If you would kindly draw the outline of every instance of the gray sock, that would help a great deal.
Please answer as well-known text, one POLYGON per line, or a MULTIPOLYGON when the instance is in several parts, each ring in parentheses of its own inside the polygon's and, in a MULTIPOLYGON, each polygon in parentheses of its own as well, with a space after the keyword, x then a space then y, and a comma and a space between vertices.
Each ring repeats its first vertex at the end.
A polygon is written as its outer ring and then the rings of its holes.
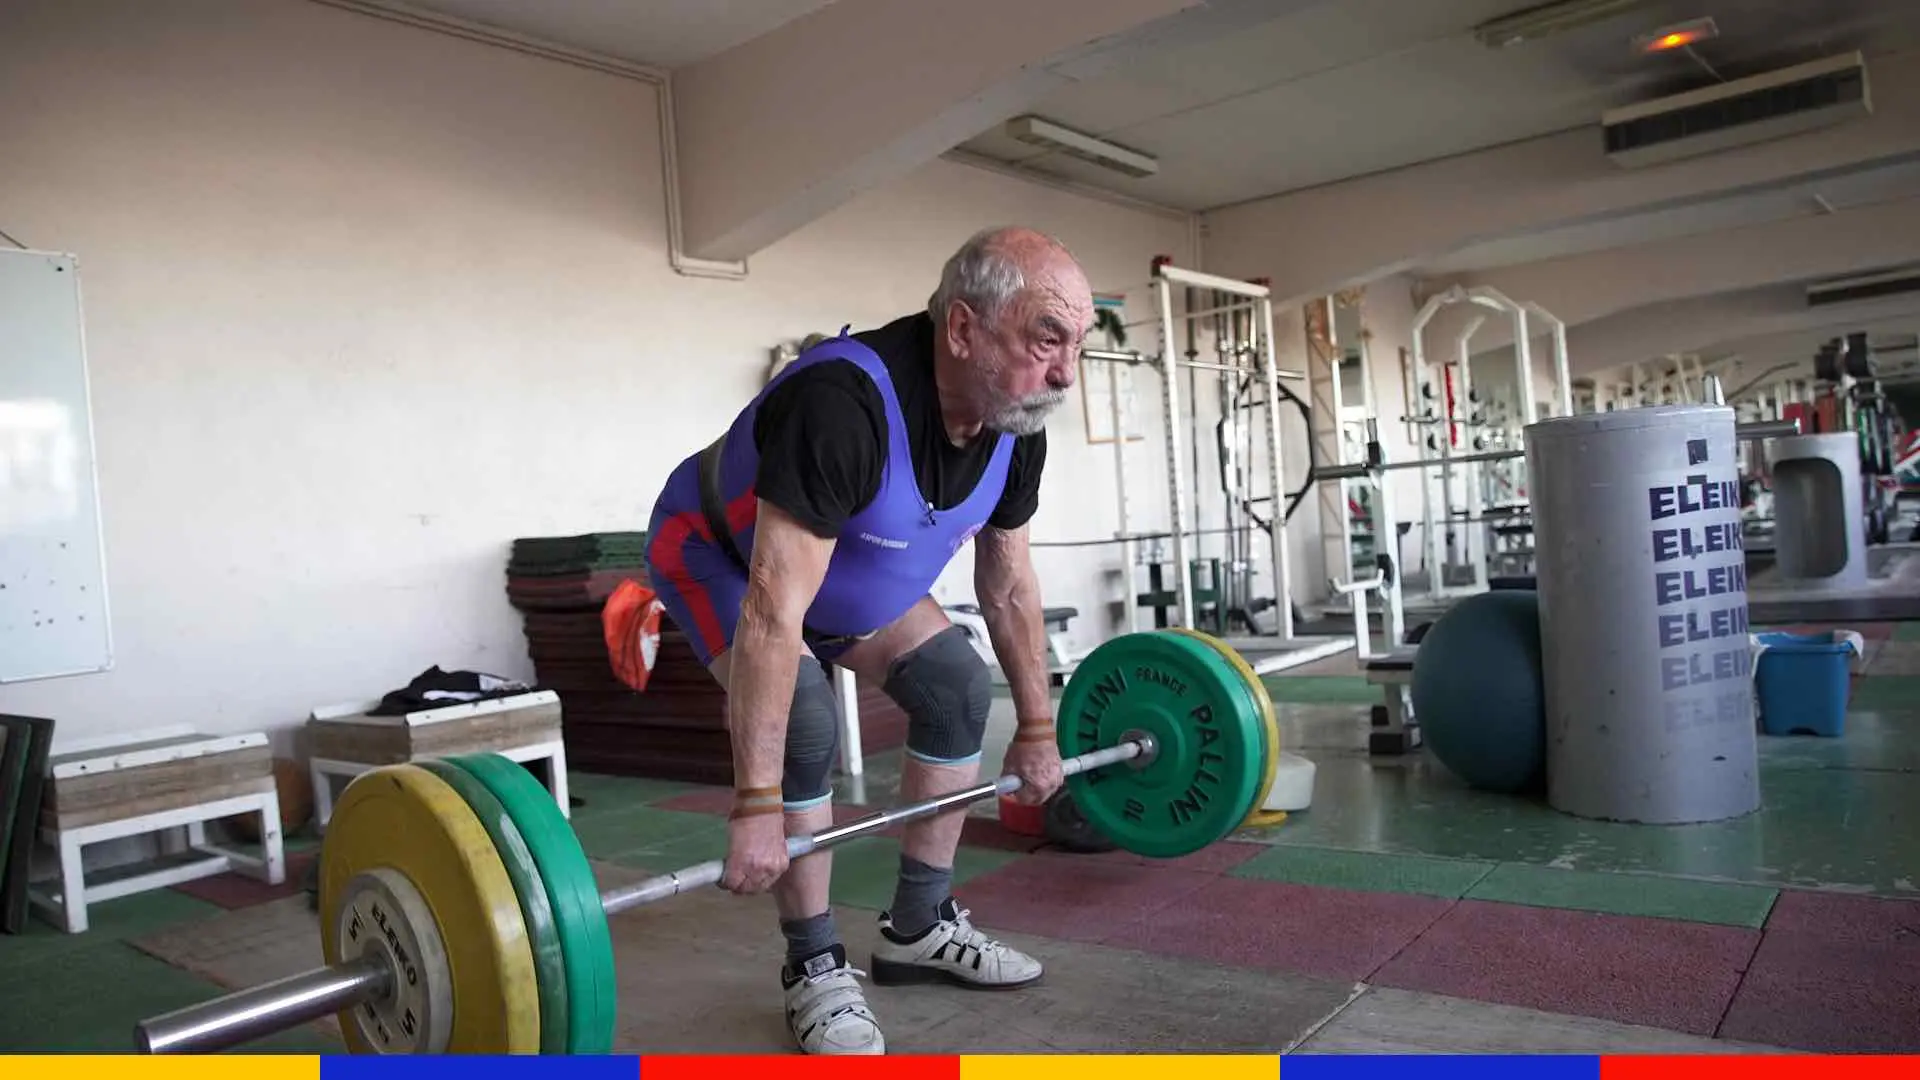
POLYGON ((893 934, 905 938, 917 936, 939 920, 939 904, 950 898, 953 869, 933 867, 903 853, 900 859, 900 872, 895 894, 889 910, 893 934))
POLYGON ((801 961, 838 943, 838 935, 832 910, 820 914, 797 920, 781 920, 780 927, 787 944, 787 963, 796 965, 801 961))

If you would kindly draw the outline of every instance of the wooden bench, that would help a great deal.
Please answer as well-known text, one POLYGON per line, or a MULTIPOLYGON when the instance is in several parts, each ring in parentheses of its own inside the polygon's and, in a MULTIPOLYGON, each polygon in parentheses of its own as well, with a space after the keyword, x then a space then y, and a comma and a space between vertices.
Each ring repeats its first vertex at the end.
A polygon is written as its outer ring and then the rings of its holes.
POLYGON ((381 703, 376 700, 313 709, 308 722, 310 770, 314 789, 316 823, 323 830, 331 815, 337 778, 347 780, 379 766, 488 751, 522 763, 540 763, 542 778, 564 816, 571 816, 559 694, 543 690, 480 701, 442 706, 393 715, 370 715, 381 703))
POLYGON ((29 886, 30 905, 71 934, 88 929, 88 905, 238 869, 274 885, 283 884, 285 871, 280 811, 269 740, 263 732, 212 736, 183 726, 145 732, 133 740, 124 735, 74 742, 48 759, 48 778, 39 821, 40 836, 58 852, 58 881, 29 886), (91 883, 84 873, 83 850, 92 844, 159 832, 160 855, 154 860, 102 870, 91 883), (208 842, 204 823, 243 814, 260 815, 261 854, 257 856, 208 842))

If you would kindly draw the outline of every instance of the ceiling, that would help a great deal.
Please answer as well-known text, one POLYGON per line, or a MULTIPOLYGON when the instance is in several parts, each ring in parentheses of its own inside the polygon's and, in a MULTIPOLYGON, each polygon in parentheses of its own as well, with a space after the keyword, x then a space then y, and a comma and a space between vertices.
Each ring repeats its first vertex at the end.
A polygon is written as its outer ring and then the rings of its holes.
POLYGON ((1868 206, 1877 203, 1914 197, 1920 190, 1920 162, 1917 158, 1802 180, 1712 196, 1683 203, 1593 219, 1533 233, 1472 244, 1423 263, 1416 273, 1423 277, 1472 272, 1595 251, 1685 237, 1868 206))
POLYGON ((1183 209, 1209 209, 1589 125, 1609 108, 1856 48, 1880 54, 1920 43, 1920 3, 1894 0, 1649 0, 1628 13, 1512 48, 1490 50, 1471 34, 1476 23, 1536 5, 1538 0, 1330 0, 1239 33, 1150 56, 1121 70, 1063 88, 1033 110, 1050 119, 1160 158, 1159 174, 1138 180, 1015 141, 996 128, 963 144, 966 151, 1183 209), (1630 43, 1640 33, 1702 15, 1714 17, 1721 35, 1697 47, 1696 54, 1640 55, 1630 43))
MULTIPOLYGON (((1142 53, 1129 63, 1071 83, 1039 103, 1035 113, 1158 157, 1158 175, 1137 179, 1016 141, 996 127, 962 143, 963 152, 1185 210, 1204 210, 1594 124, 1607 108, 1851 49, 1883 54, 1920 43, 1920 4, 1905 0, 1645 0, 1622 14, 1512 48, 1491 50, 1474 39, 1474 25, 1540 4, 1541 0, 1315 0, 1305 5, 1272 1, 1273 17, 1262 17, 1262 0, 1211 0, 1207 6, 1253 10, 1252 26, 1228 19, 1229 31, 1142 53), (1691 55, 1640 55, 1630 43, 1641 32, 1703 15, 1713 16, 1721 33, 1691 55)), ((406 0, 409 6, 608 56, 668 69, 695 63, 827 6, 833 0, 406 0)))
POLYGON ((557 44, 649 66, 669 69, 690 64, 724 51, 828 5, 833 0, 409 0, 412 7, 488 25, 557 44))
MULTIPOLYGON (((1875 57, 1920 46, 1920 3, 1915 0, 1642 0, 1624 12, 1510 48, 1491 49, 1475 39, 1475 25, 1542 4, 1544 0, 1205 0, 1191 34, 1132 53, 1122 65, 1050 68, 1071 81, 1030 110, 1049 119, 1157 157, 1158 174, 1137 179, 1014 140, 997 125, 958 147, 971 156, 1184 210, 1208 210, 1550 134, 1596 127, 1601 112, 1620 106, 1853 49, 1875 57), (1704 15, 1714 18, 1719 35, 1688 50, 1646 56, 1631 45, 1639 34, 1704 15)), ((1718 192, 1677 205, 1639 207, 1526 235, 1488 238, 1414 268, 1420 276, 1445 276, 1660 240, 1820 214, 1920 193, 1920 156, 1776 185, 1718 192)), ((533 38, 669 70, 698 62, 828 6, 833 0, 392 0, 533 38)), ((1756 293, 1751 331, 1730 330, 1709 354, 1806 355, 1813 330, 1785 331, 1779 317, 1805 307, 1800 285, 1782 284, 1756 293)), ((1913 313, 1893 318, 1885 328, 1911 332, 1920 321, 1920 297, 1913 313)))

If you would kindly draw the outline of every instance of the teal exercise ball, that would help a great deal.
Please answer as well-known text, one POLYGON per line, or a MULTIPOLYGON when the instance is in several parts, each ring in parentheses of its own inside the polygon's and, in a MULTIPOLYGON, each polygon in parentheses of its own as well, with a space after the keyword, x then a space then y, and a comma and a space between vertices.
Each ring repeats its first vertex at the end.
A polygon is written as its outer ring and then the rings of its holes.
POLYGON ((1545 789, 1545 704, 1537 592, 1520 590, 1497 590, 1466 597, 1444 612, 1432 625, 1416 648, 1411 687, 1412 706, 1425 742, 1436 759, 1473 788, 1511 794, 1532 793, 1545 789))

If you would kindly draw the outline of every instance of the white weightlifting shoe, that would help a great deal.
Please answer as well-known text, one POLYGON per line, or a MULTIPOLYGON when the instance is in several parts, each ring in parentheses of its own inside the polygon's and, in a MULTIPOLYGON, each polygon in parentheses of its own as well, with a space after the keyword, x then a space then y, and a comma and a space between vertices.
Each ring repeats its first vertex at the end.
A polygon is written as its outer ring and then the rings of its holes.
POLYGON ((936 982, 948 982, 972 989, 1008 990, 1031 985, 1040 979, 1044 970, 1037 960, 978 931, 969 921, 969 913, 949 897, 938 907, 939 921, 911 939, 894 931, 890 915, 881 915, 881 933, 873 954, 873 979, 879 985, 936 982))
POLYGON ((802 1052, 811 1055, 879 1055, 885 1053, 884 1037, 855 977, 866 974, 850 966, 842 946, 835 945, 802 961, 798 969, 782 966, 788 1028, 802 1052))

